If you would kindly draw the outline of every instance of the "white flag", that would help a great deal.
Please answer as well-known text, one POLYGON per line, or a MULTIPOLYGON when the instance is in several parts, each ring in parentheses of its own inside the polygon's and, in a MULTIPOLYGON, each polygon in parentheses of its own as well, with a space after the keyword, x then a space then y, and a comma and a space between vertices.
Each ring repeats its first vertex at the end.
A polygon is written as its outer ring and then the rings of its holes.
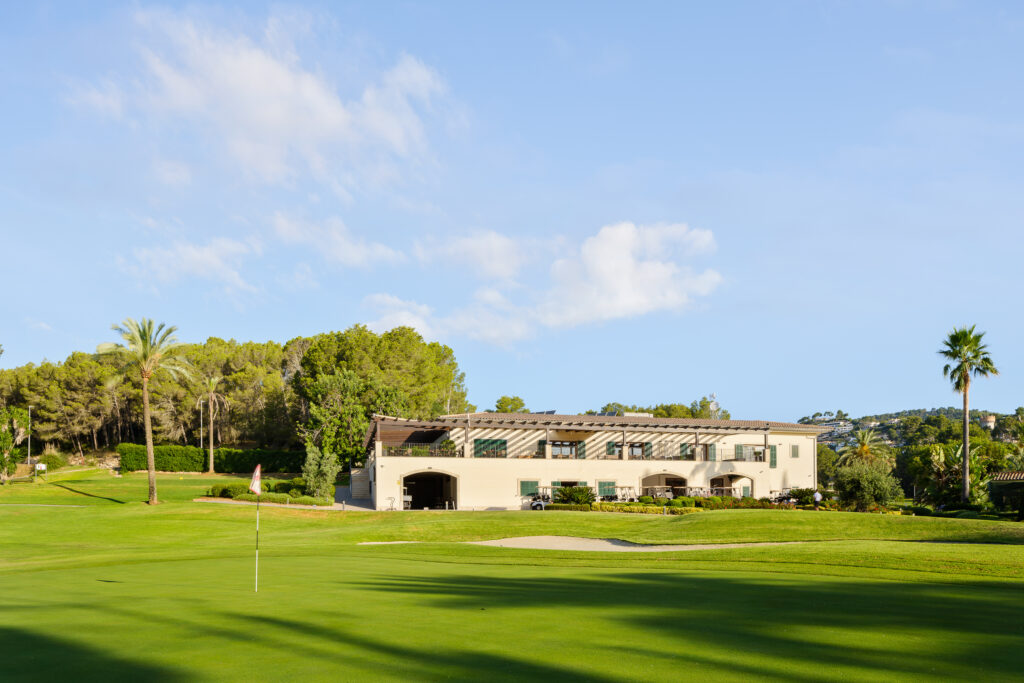
POLYGON ((261 495, 261 465, 258 464, 254 472, 249 488, 250 491, 257 495, 261 495))

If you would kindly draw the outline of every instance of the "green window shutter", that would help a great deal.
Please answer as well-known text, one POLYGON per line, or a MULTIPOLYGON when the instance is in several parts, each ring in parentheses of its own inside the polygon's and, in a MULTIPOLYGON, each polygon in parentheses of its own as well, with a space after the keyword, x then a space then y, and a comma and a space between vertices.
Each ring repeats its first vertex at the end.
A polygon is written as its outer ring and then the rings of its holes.
POLYGON ((799 456, 799 446, 798 444, 794 444, 792 445, 791 446, 791 457, 796 458, 800 457, 799 456))
POLYGON ((542 456, 545 454, 546 443, 547 444, 546 440, 539 440, 537 443, 537 450, 536 452, 542 456))
POLYGON ((708 444, 708 461, 716 461, 716 444, 708 444))
POLYGON ((734 453, 736 460, 742 460, 744 456, 744 449, 742 445, 736 444, 734 453))
POLYGON ((684 443, 680 445, 680 456, 682 460, 694 460, 693 448, 692 444, 684 443))
POLYGON ((576 448, 576 457, 579 459, 583 459, 586 457, 585 442, 583 441, 578 441, 576 448))
POLYGON ((598 496, 613 496, 616 494, 615 483, 614 481, 598 481, 598 496))
POLYGON ((616 443, 614 442, 606 442, 606 455, 613 456, 615 455, 615 451, 616 443))
POLYGON ((645 459, 651 459, 653 451, 653 446, 652 442, 644 442, 644 455, 645 459))
POLYGON ((560 487, 561 485, 561 481, 552 481, 551 484, 552 487, 560 487))
POLYGON ((538 489, 539 481, 519 481, 520 496, 533 495, 538 493, 538 489))
POLYGON ((770 445, 770 468, 777 468, 777 450, 775 445, 770 445))
POLYGON ((750 486, 743 486, 742 489, 742 496, 745 497, 750 497, 750 490, 751 492, 750 486))

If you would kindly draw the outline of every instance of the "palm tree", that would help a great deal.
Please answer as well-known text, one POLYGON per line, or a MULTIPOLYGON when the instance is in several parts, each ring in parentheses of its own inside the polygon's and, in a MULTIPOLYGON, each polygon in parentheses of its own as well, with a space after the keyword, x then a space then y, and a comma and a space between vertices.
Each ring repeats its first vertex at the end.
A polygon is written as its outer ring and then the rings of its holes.
POLYGON ((999 373, 987 351, 987 345, 981 342, 985 332, 975 333, 975 326, 955 328, 943 342, 944 346, 938 353, 949 361, 943 368, 943 376, 950 379, 954 390, 963 395, 963 423, 962 502, 969 503, 970 490, 969 437, 969 392, 972 373, 976 377, 985 377, 999 373))
POLYGON ((227 407, 227 398, 222 394, 216 391, 218 385, 224 378, 220 376, 213 376, 205 379, 202 383, 202 391, 204 395, 199 398, 198 403, 207 400, 209 407, 209 444, 208 473, 214 474, 214 429, 215 407, 227 407))
POLYGON ((149 382, 156 372, 162 369, 175 378, 190 375, 191 367, 182 356, 186 346, 178 342, 174 334, 176 327, 172 326, 165 329, 164 323, 155 326, 153 319, 143 318, 139 322, 127 317, 120 325, 113 325, 112 329, 120 334, 125 343, 106 342, 97 347, 97 354, 113 354, 120 360, 121 372, 125 374, 138 372, 142 380, 143 411, 147 456, 149 495, 149 505, 158 505, 156 485, 149 389, 149 382))
POLYGON ((889 462, 892 453, 888 447, 873 430, 859 430, 854 433, 854 443, 839 449, 839 457, 836 462, 837 466, 845 466, 860 462, 866 463, 889 462))

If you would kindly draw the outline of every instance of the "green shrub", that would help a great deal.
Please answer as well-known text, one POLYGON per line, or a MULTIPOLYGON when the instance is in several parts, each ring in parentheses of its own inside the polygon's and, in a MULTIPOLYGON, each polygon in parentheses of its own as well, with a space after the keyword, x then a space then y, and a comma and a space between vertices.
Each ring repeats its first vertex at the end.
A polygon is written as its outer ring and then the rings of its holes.
POLYGON ((645 504, 652 504, 654 501, 653 497, 649 496, 640 496, 638 499, 639 502, 645 504))
POLYGON ((695 507, 695 497, 684 496, 674 499, 678 501, 684 507, 695 507))
POLYGON ((855 463, 837 469, 835 477, 836 488, 843 504, 852 506, 859 511, 864 511, 876 506, 883 506, 895 500, 903 497, 903 490, 884 464, 855 463))
POLYGON ((668 508, 668 514, 673 515, 684 515, 694 513, 703 512, 703 509, 694 507, 679 507, 675 508, 668 508))
POLYGON ((292 488, 287 491, 287 493, 290 497, 295 498, 303 497, 304 495, 303 489, 299 488, 292 488))
POLYGON ((216 484, 211 486, 208 492, 208 496, 213 497, 222 497, 227 485, 221 484, 216 484))
POLYGON ((548 505, 544 508, 547 510, 553 510, 586 511, 591 511, 591 505, 587 504, 571 504, 553 503, 548 505))
POLYGON ((577 486, 575 487, 560 487, 554 493, 553 502, 559 504, 564 504, 589 505, 595 501, 595 495, 591 488, 583 486, 577 486))
POLYGON ((912 506, 907 508, 913 515, 918 516, 929 516, 933 514, 931 508, 924 506, 912 506))
POLYGON ((38 458, 38 462, 46 465, 48 471, 56 470, 67 466, 67 461, 63 455, 55 452, 47 453, 38 458))
POLYGON ((653 501, 654 505, 664 506, 668 506, 670 499, 663 497, 657 497, 653 501))
POLYGON ((252 495, 247 484, 232 484, 225 486, 221 495, 227 498, 237 498, 244 495, 252 495))
MULTIPOLYGON (((262 494, 259 498, 259 502, 286 504, 292 499, 286 494, 268 493, 266 494, 262 494)), ((257 496, 251 492, 234 496, 234 500, 253 502, 257 502, 257 496)))
POLYGON ((334 484, 341 469, 341 465, 336 456, 328 451, 322 451, 311 442, 306 444, 306 457, 302 469, 303 477, 306 483, 305 490, 309 496, 334 499, 335 489, 334 484))
POLYGON ((300 472, 305 458, 305 453, 301 451, 288 451, 257 449, 238 449, 222 447, 214 450, 214 466, 216 472, 227 473, 248 473, 254 471, 257 464, 261 465, 261 472, 266 473, 293 473, 300 472))
POLYGON ((671 507, 683 507, 683 501, 678 498, 673 498, 668 501, 668 505, 671 507))
MULTIPOLYGON (((200 472, 205 471, 204 450, 192 446, 162 445, 154 447, 154 463, 156 471, 173 472, 200 472)), ((146 445, 122 443, 115 446, 115 451, 119 454, 122 471, 138 471, 147 469, 146 445)))
POLYGON ((809 488, 793 488, 790 492, 790 497, 795 498, 797 505, 813 505, 814 502, 813 497, 815 489, 809 488))

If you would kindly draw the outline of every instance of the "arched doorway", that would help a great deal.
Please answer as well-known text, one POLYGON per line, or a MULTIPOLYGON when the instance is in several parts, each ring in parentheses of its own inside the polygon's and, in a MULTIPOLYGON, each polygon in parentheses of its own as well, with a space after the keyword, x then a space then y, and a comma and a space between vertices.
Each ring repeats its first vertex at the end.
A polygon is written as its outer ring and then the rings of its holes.
POLYGON ((647 495, 655 497, 663 497, 670 491, 675 496, 683 496, 687 494, 687 482, 686 478, 680 475, 672 473, 660 473, 658 474, 649 475, 641 480, 641 495, 647 495))
POLYGON ((417 473, 404 476, 402 483, 404 509, 457 509, 457 477, 441 472, 430 471, 417 473))
POLYGON ((725 474, 712 478, 710 481, 711 494, 719 496, 749 497, 754 495, 752 479, 748 476, 737 474, 725 474))

